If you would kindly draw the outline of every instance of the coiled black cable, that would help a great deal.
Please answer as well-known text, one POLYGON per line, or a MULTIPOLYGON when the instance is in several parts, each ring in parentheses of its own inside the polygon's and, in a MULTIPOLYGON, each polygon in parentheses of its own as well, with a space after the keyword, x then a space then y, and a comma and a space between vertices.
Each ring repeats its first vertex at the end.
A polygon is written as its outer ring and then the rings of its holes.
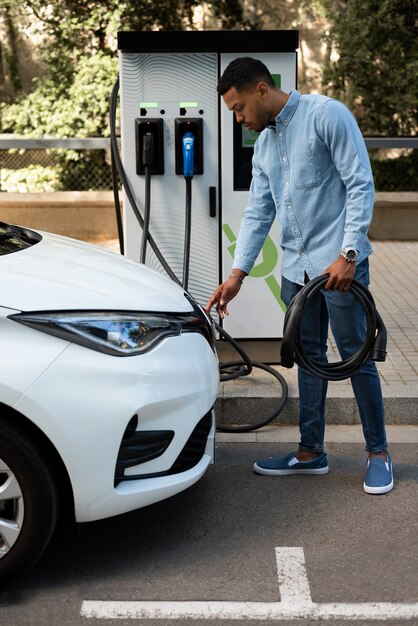
POLYGON ((349 290, 363 308, 366 320, 366 338, 364 343, 358 351, 345 360, 332 363, 325 363, 309 359, 301 342, 300 323, 304 308, 307 303, 318 291, 322 289, 330 276, 326 274, 315 278, 306 284, 290 303, 286 313, 284 323, 283 338, 281 346, 281 365, 290 369, 296 363, 301 367, 317 377, 332 381, 338 381, 351 377, 369 360, 384 361, 386 357, 387 334, 383 321, 376 308, 373 297, 368 289, 360 283, 354 280, 350 284, 349 290))
POLYGON ((234 348, 240 354, 242 361, 231 361, 220 364, 220 380, 222 382, 249 375, 253 368, 261 369, 274 376, 281 386, 281 396, 277 398, 278 402, 275 410, 265 418, 251 424, 237 425, 228 425, 217 423, 217 430, 220 432, 236 432, 241 433, 250 432, 263 427, 272 422, 280 413, 286 404, 288 397, 288 386, 283 376, 275 369, 261 362, 250 360, 247 354, 242 348, 237 341, 232 338, 222 327, 215 323, 215 326, 218 331, 234 348))

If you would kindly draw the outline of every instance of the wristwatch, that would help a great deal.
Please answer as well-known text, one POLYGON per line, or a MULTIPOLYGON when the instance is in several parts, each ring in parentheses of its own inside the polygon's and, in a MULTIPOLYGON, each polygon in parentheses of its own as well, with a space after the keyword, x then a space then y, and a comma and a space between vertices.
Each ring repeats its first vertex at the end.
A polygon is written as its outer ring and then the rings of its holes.
POLYGON ((346 247, 341 250, 340 254, 346 261, 351 262, 356 262, 357 258, 358 258, 359 252, 356 250, 352 248, 346 247))

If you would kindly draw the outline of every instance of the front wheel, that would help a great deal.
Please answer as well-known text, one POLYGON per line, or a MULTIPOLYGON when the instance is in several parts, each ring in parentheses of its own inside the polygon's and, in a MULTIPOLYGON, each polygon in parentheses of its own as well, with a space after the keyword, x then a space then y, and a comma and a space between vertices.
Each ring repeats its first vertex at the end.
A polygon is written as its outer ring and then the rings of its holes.
POLYGON ((58 510, 56 485, 50 470, 41 454, 28 435, 20 427, 0 418, 0 581, 9 580, 11 576, 24 572, 36 562, 48 544, 56 525, 58 510))

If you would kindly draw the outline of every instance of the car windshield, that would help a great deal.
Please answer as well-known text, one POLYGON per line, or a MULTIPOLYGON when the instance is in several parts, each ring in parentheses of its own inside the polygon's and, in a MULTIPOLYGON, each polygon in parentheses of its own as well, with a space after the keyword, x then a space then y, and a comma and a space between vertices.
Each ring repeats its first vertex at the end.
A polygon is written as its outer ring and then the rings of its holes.
POLYGON ((27 229, 21 227, 0 222, 0 256, 23 250, 37 243, 42 239, 41 235, 31 230, 27 229))

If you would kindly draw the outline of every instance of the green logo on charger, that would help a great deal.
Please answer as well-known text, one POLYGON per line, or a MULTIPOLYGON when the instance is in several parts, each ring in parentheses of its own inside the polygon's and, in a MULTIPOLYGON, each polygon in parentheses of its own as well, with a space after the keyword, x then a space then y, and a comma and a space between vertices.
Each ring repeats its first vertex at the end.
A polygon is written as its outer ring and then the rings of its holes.
MULTIPOLYGON (((268 235, 261 250, 262 258, 261 262, 254 266, 249 275, 254 278, 264 278, 265 281, 282 310, 285 312, 286 308, 281 298, 281 287, 272 273, 277 265, 278 259, 278 253, 277 248, 269 235, 268 235)), ((228 224, 223 224, 222 228, 231 245, 230 244, 227 249, 233 259, 234 258, 236 243, 236 237, 228 224)))

